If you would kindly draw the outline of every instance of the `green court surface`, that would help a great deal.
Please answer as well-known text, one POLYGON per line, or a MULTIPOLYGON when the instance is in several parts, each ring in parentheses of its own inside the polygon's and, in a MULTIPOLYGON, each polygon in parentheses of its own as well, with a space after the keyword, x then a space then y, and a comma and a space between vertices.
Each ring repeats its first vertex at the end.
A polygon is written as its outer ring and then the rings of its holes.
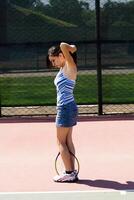
POLYGON ((52 192, 26 192, 20 193, 22 192, 12 193, 0 193, 0 200, 89 200, 87 199, 96 200, 134 200, 134 191, 129 190, 127 191, 78 191, 52 192))

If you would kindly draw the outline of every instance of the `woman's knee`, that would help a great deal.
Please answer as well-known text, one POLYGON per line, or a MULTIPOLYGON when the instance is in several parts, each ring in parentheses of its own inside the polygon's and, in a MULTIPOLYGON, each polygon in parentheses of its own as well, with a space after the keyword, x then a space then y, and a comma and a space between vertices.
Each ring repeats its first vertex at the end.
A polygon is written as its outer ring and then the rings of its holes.
POLYGON ((66 143, 59 143, 59 148, 60 152, 63 152, 68 151, 68 147, 67 147, 66 143))

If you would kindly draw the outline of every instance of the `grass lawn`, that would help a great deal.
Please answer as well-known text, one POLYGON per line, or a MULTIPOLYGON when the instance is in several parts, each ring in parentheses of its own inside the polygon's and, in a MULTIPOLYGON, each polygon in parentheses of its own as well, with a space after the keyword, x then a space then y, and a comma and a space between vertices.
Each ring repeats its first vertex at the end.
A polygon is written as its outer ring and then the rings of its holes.
MULTIPOLYGON (((56 101, 56 94, 55 87, 53 83, 54 77, 48 76, 50 77, 32 77, 1 77, 0 80, 1 92, 0 90, 1 96, 1 102, 2 106, 22 106, 43 105, 55 105, 56 101)), ((102 82, 103 80, 103 101, 106 103, 134 103, 134 74, 115 74, 111 75, 103 75, 102 82)), ((97 104, 97 82, 96 75, 86 75, 79 75, 77 81, 75 92, 75 97, 78 104, 97 104)))

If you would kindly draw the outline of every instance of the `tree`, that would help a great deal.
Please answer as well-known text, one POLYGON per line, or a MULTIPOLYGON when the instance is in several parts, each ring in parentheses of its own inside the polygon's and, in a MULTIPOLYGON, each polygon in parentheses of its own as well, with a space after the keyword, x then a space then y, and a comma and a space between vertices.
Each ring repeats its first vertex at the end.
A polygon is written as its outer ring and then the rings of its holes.
POLYGON ((105 39, 111 37, 109 38, 116 39, 125 39, 133 38, 134 32, 133 33, 134 27, 134 3, 133 1, 127 2, 113 2, 110 0, 108 0, 104 5, 101 11, 101 25, 102 37, 105 38, 105 39))
POLYGON ((37 6, 41 4, 41 1, 39 0, 10 0, 10 4, 11 3, 15 5, 27 8, 32 8, 37 6))
POLYGON ((49 3, 52 10, 53 16, 53 17, 57 17, 56 18, 64 20, 68 22, 73 23, 79 25, 77 24, 82 24, 83 20, 82 22, 82 7, 79 1, 77 0, 49 0, 49 3))
POLYGON ((82 6, 85 10, 89 10, 89 3, 81 1, 80 2, 81 8, 82 6))

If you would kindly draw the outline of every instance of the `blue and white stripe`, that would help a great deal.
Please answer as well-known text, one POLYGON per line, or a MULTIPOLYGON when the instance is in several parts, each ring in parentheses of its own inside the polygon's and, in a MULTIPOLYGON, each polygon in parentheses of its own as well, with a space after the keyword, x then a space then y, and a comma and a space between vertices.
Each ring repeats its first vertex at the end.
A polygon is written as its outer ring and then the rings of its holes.
POLYGON ((65 105, 73 101, 74 101, 74 97, 73 92, 75 85, 76 80, 75 82, 75 80, 71 80, 66 77, 63 73, 62 70, 60 70, 57 75, 54 81, 55 87, 56 85, 57 95, 57 106, 60 106, 65 105))

